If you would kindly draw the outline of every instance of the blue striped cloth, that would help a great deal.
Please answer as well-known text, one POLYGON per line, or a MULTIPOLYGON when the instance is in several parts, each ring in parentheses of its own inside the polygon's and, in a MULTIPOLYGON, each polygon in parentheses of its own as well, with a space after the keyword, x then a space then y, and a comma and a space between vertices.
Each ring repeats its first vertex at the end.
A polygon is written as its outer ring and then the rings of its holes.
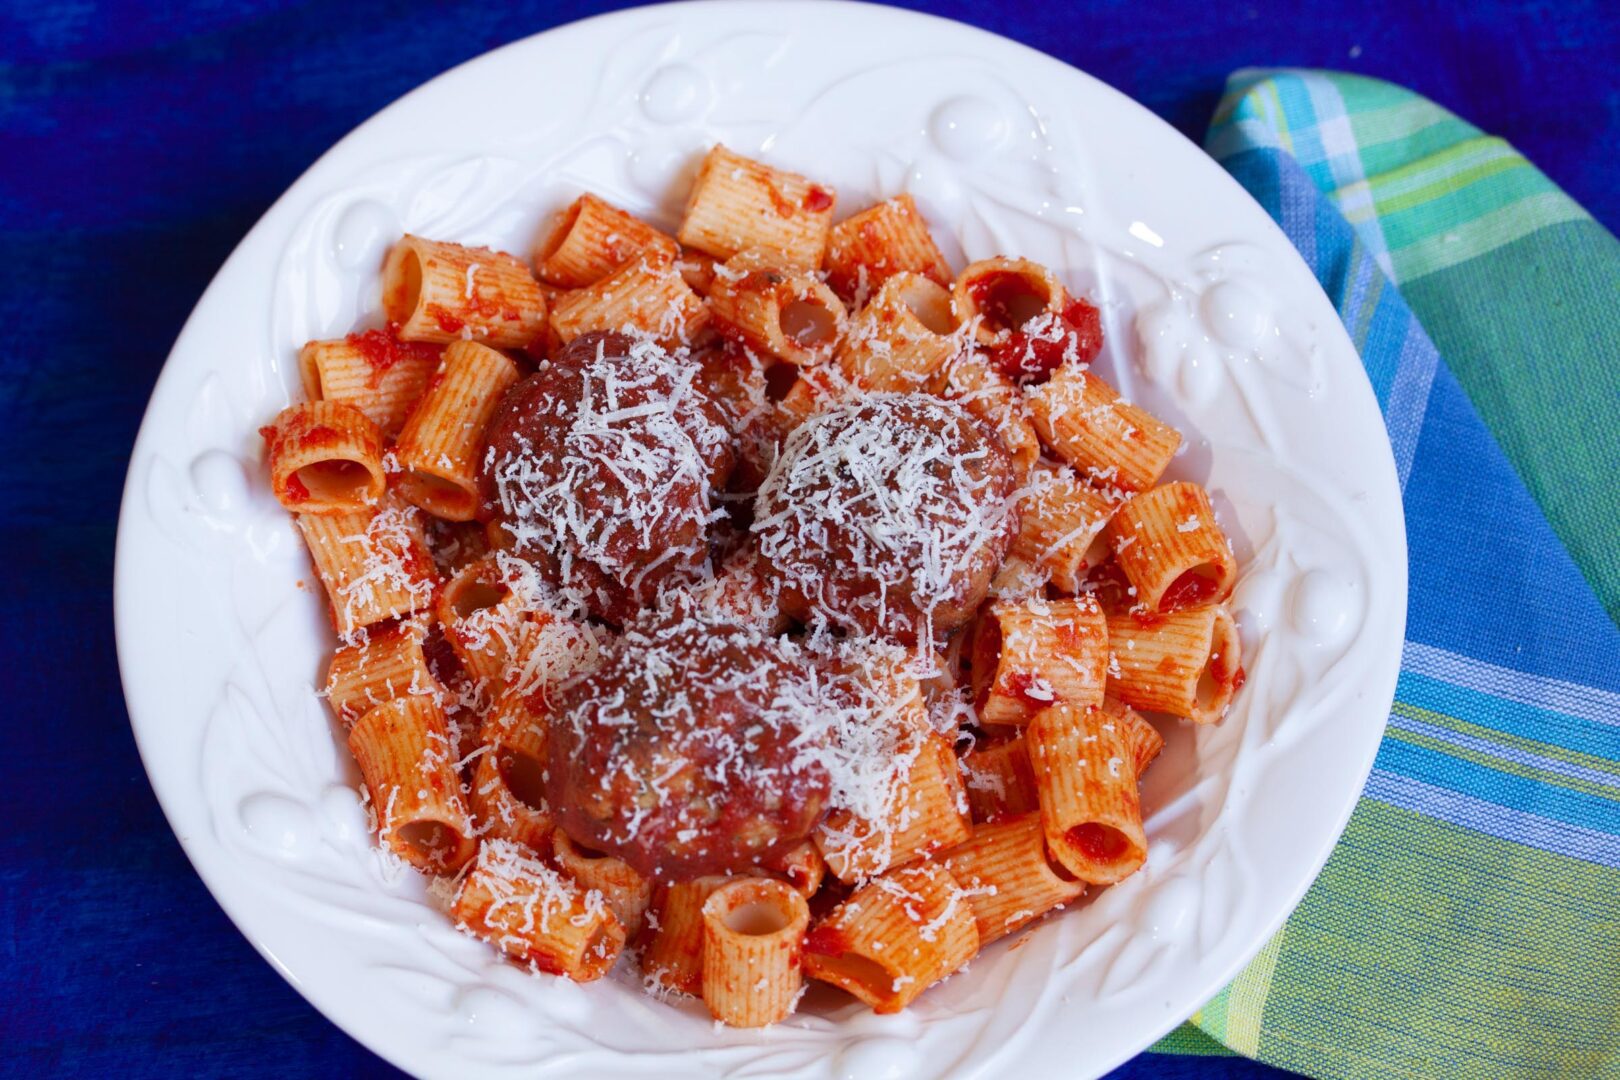
POLYGON ((1375 79, 1284 70, 1236 74, 1209 133, 1208 148, 1286 230, 1335 304, 1363 359, 1386 421, 1404 494, 1411 576, 1407 640, 1389 726, 1361 802, 1326 869, 1279 935, 1192 1023, 1234 1051, 1318 1077, 1620 1077, 1620 632, 1600 601, 1620 546, 1620 520, 1604 506, 1620 495, 1620 456, 1611 452, 1620 422, 1620 384, 1610 343, 1620 337, 1620 244, 1518 154, 1425 99, 1375 79))

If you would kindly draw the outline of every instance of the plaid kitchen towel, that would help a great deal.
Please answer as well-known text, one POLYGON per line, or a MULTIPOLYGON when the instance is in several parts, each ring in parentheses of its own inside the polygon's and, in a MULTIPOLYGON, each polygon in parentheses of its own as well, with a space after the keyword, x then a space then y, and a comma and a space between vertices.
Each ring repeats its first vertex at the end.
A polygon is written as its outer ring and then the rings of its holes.
MULTIPOLYGON (((1313 269, 1359 349, 1386 420, 1404 496, 1410 551, 1410 606, 1401 675, 1375 768, 1342 840, 1301 906, 1241 975, 1191 1019, 1197 1030, 1242 1054, 1317 1077, 1620 1078, 1620 629, 1620 357, 1620 242, 1510 147, 1411 92, 1367 78, 1308 71, 1245 71, 1234 75, 1211 126, 1206 147, 1278 221, 1313 269)), ((1187 1026, 1155 1048, 1165 1053, 1209 1050, 1187 1026)))

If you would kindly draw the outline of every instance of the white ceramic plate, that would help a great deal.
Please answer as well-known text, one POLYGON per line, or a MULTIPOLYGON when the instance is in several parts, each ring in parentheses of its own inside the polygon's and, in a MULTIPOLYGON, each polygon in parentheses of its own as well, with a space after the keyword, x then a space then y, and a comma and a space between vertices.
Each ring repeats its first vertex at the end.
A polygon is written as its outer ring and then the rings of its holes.
POLYGON ((521 41, 449 72, 381 113, 334 147, 275 204, 227 262, 195 310, 163 370, 133 454, 122 509, 116 568, 117 643, 132 723, 156 794, 197 871, 244 934, 315 1006, 386 1059, 425 1076, 1003 1076, 1021 1068, 1094 1076, 1138 1051, 1201 1005, 1259 949, 1302 895, 1338 837, 1370 767, 1394 690, 1407 594, 1404 534, 1393 459, 1367 378, 1329 303, 1281 232, 1218 166, 1144 109, 1082 73, 1013 43, 945 20, 834 2, 665 5, 603 17, 521 41), (1190 445, 1171 473, 1208 484, 1245 573, 1236 600, 1250 681, 1224 725, 1174 730, 1145 787, 1151 855, 1145 871, 1024 937, 999 944, 900 1016, 878 1017, 826 991, 788 1022, 763 1032, 716 1030, 699 1005, 671 1009, 612 979, 587 987, 521 973, 448 925, 414 876, 393 877, 372 853, 342 742, 313 690, 331 643, 314 579, 289 518, 270 495, 256 429, 299 394, 294 352, 305 339, 342 334, 377 309, 379 258, 401 230, 526 252, 546 216, 586 187, 673 227, 696 159, 715 140, 835 185, 845 212, 902 189, 913 192, 953 259, 1003 252, 1039 259, 1103 306, 1109 341, 1102 368, 1125 392, 1182 428, 1190 445))

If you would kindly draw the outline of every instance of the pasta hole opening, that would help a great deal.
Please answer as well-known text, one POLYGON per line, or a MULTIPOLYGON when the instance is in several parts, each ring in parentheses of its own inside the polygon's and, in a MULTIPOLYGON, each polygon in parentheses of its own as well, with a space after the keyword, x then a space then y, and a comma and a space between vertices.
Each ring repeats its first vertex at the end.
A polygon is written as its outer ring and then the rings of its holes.
POLYGON ((838 326, 836 316, 822 303, 809 299, 796 299, 781 308, 778 319, 781 332, 790 341, 803 348, 812 349, 831 342, 836 338, 838 326))
POLYGON ((1194 695, 1194 710, 1206 718, 1218 718, 1230 702, 1236 689, 1236 680, 1241 646, 1230 616, 1218 609, 1211 639, 1210 653, 1199 676, 1194 695))
POLYGON ((798 369, 795 365, 785 362, 778 362, 770 365, 764 370, 765 396, 769 401, 778 402, 785 400, 798 380, 798 369))
POLYGON ((538 254, 537 261, 543 262, 551 258, 562 246, 573 229, 581 212, 582 200, 577 199, 559 213, 538 254))
POLYGON ((321 367, 312 354, 314 349, 307 347, 299 353, 299 364, 301 381, 310 400, 316 401, 325 399, 325 390, 321 372, 321 367))
POLYGON ((899 299, 919 322, 932 333, 943 335, 951 333, 954 328, 949 295, 943 288, 926 279, 908 283, 900 290, 899 299))
POLYGON ((1047 288, 1035 284, 1022 274, 1004 271, 999 271, 984 276, 970 285, 970 294, 985 326, 994 333, 1017 330, 1033 319, 1046 312, 1052 299, 1047 288))
POLYGON ((1111 553, 1109 546, 1102 532, 1100 530, 1098 535, 1094 538, 1084 552, 1079 570, 1083 572, 1088 569, 1102 565, 1109 557, 1111 553))
POLYGON ((508 791, 520 802, 530 809, 540 812, 546 812, 546 769, 541 761, 529 754, 507 750, 497 757, 497 769, 508 791))
POLYGON ((398 842, 409 849, 418 865, 436 869, 445 867, 452 861, 461 843, 461 834, 447 823, 430 819, 421 819, 404 823, 395 830, 394 835, 398 842))
POLYGON ((1070 870, 1057 860, 1052 858, 1049 853, 1045 852, 1043 844, 1043 856, 1049 869, 1054 876, 1068 884, 1078 884, 1079 880, 1070 870))
POLYGON ((766 936, 777 933, 789 926, 792 920, 775 904, 757 900, 743 903, 725 914, 723 924, 733 932, 747 936, 766 936))
POLYGON ((614 857, 599 849, 582 844, 569 837, 568 842, 570 847, 574 854, 575 858, 581 861, 602 861, 614 857))
POLYGON ((617 958, 622 942, 622 931, 615 933, 618 928, 617 923, 607 923, 595 928, 582 949, 580 964, 581 973, 587 981, 598 978, 608 970, 617 958))
POLYGON ((413 470, 409 475, 412 482, 425 497, 446 505, 459 506, 467 500, 467 494, 462 487, 447 479, 423 470, 413 470))
POLYGON ((993 614, 986 613, 980 619, 974 630, 970 655, 970 683, 976 707, 982 707, 987 701, 999 666, 1002 649, 1002 633, 999 621, 993 614))
POLYGON ((419 253, 407 247, 400 253, 397 266, 397 274, 392 276, 384 297, 384 306, 389 322, 407 323, 420 305, 423 281, 423 270, 419 253))
POLYGON ((846 953, 837 957, 820 957, 818 961, 819 977, 843 987, 870 1003, 887 1002, 895 997, 894 983, 896 974, 875 961, 854 953, 846 953))
POLYGON ((1186 570, 1175 579, 1162 595, 1158 608, 1166 612, 1199 605, 1213 599, 1220 589, 1222 575, 1219 563, 1205 562, 1186 570))
POLYGON ((297 471, 297 478, 314 500, 353 500, 361 497, 370 489, 373 479, 372 472, 359 462, 341 459, 330 459, 305 466, 297 471))
POLYGON ((458 590, 451 606, 458 618, 464 619, 479 611, 496 607, 507 596, 507 591, 504 587, 490 583, 475 581, 458 590))
POLYGON ((1068 829, 1064 838, 1078 853, 1091 862, 1099 864, 1108 864, 1120 860, 1131 849, 1130 841, 1120 830, 1100 822, 1085 822, 1068 829))
POLYGON ((1205 665, 1200 674, 1195 693, 1195 701, 1197 708, 1201 711, 1213 709, 1220 695, 1220 685, 1215 671, 1216 661, 1211 658, 1205 665))

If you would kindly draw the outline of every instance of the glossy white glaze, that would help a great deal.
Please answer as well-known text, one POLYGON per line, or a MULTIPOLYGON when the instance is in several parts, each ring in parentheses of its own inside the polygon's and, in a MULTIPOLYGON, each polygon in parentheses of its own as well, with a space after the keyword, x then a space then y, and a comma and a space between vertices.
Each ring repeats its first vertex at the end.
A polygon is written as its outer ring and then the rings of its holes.
POLYGON ((1372 761, 1393 689, 1405 605, 1405 554, 1394 468, 1371 392, 1331 308, 1281 234, 1214 164, 1143 110, 1087 77, 1001 39, 938 20, 860 5, 748 4, 655 7, 592 21, 519 43, 451 72, 378 116, 333 149, 260 221, 204 296, 165 368, 132 459, 120 531, 116 589, 120 657, 135 733, 164 809, 202 877, 247 936, 310 1000, 361 1040, 412 1072, 432 1076, 785 1075, 808 1077, 1000 1076, 1019 1068, 1096 1075, 1136 1051, 1200 1005, 1265 941, 1306 888, 1340 830, 1372 761), (899 1017, 880 1017, 819 991, 793 1019, 766 1032, 717 1031, 699 1006, 668 1007, 640 994, 622 974, 588 988, 519 973, 452 929, 420 880, 373 850, 340 737, 313 692, 330 645, 318 590, 294 531, 265 484, 256 428, 298 395, 297 346, 376 317, 380 256, 401 229, 526 252, 548 215, 585 187, 673 226, 696 158, 715 139, 834 184, 846 210, 902 189, 914 193, 953 260, 1003 252, 1038 258, 1103 307, 1110 344, 1101 367, 1125 392, 1181 427, 1189 442, 1171 473, 1208 484, 1246 574, 1236 600, 1250 683, 1224 725, 1173 729, 1144 789, 1151 857, 1143 873, 982 957, 899 1017))

